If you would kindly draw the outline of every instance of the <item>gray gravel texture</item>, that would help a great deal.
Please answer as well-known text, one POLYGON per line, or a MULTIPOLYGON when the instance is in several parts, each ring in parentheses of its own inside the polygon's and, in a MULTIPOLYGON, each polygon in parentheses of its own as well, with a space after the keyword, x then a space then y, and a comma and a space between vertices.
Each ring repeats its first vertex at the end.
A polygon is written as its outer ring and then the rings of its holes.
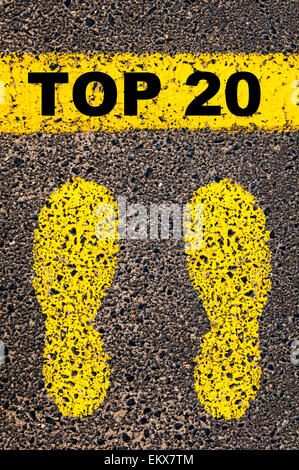
MULTIPOLYGON (((226 133, 203 131, 136 131, 110 134, 47 135, 38 133, 27 136, 0 135, 1 163, 1 225, 0 248, 2 260, 0 276, 1 314, 0 337, 8 348, 9 362, 0 366, 0 449, 293 449, 297 447, 295 422, 296 367, 290 359, 292 341, 296 339, 296 200, 296 134, 226 133), (111 386, 102 407, 87 418, 68 418, 61 415, 43 387, 42 358, 45 331, 41 310, 32 287, 32 242, 38 214, 49 194, 69 178, 77 175, 112 188, 115 195, 125 195, 130 203, 186 202, 196 188, 226 177, 233 178, 256 197, 267 214, 267 227, 271 232, 272 268, 272 291, 260 322, 260 334, 263 372, 260 389, 256 399, 241 419, 229 421, 213 419, 198 401, 193 385, 193 361, 199 350, 202 336, 209 331, 209 321, 189 279, 182 241, 122 241, 115 278, 103 301, 96 322, 111 360, 111 386)), ((295 52, 297 6, 295 1, 114 1, 38 1, 1 1, 0 12, 0 34, 1 52, 105 52, 163 53, 196 52, 295 52)))

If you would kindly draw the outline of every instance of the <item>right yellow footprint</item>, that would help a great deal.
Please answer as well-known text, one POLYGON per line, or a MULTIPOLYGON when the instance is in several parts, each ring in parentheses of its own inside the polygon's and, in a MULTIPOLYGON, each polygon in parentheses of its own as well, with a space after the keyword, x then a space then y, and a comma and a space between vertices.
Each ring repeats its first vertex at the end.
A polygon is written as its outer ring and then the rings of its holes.
POLYGON ((258 318, 261 314, 271 287, 270 275, 270 252, 268 246, 269 232, 265 230, 265 216, 252 195, 239 185, 223 179, 220 183, 212 183, 205 187, 200 188, 194 193, 190 206, 191 210, 190 226, 186 225, 187 230, 185 239, 188 241, 197 239, 196 243, 186 245, 187 263, 193 287, 198 290, 211 324, 211 330, 204 337, 200 355, 195 358, 196 365, 194 373, 196 390, 200 401, 213 417, 226 419, 239 418, 244 414, 249 405, 249 401, 255 397, 259 387, 261 373, 258 331, 258 318), (203 224, 195 223, 195 208, 202 205, 203 213, 203 224))

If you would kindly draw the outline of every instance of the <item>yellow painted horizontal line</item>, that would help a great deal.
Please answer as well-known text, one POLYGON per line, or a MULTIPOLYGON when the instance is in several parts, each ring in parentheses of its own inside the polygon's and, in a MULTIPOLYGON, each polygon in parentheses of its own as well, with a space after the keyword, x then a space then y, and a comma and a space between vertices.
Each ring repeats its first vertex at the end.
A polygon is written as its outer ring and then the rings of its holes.
MULTIPOLYGON (((265 131, 298 130, 298 55, 273 54, 269 55, 253 54, 204 54, 200 55, 182 54, 171 56, 157 54, 140 56, 129 54, 107 56, 103 55, 70 54, 21 55, 13 54, 0 56, 0 133, 27 134, 39 131, 49 133, 96 131, 110 132, 131 129, 178 129, 185 128, 193 130, 208 127, 213 130, 225 129, 231 131, 243 129, 248 130, 261 129, 265 131), (115 107, 105 116, 89 117, 79 112, 73 101, 73 85, 80 75, 93 71, 105 72, 114 80, 117 90, 117 99, 115 107), (245 71, 254 74, 259 81, 261 92, 260 106, 254 114, 244 117, 235 115, 228 109, 225 96, 227 81, 232 74, 245 71), (161 84, 161 89, 158 95, 152 99, 138 101, 138 116, 124 115, 124 74, 128 72, 149 72, 158 76, 161 84), (216 74, 220 81, 219 91, 206 103, 210 106, 221 106, 221 116, 185 116, 186 109, 190 102, 207 88, 207 83, 204 79, 195 86, 186 85, 187 78, 196 71, 207 71, 216 74), (54 116, 46 116, 41 114, 41 85, 28 83, 28 72, 68 72, 68 83, 57 84, 55 94, 56 107, 54 116)), ((100 86, 93 87, 92 83, 88 86, 86 94, 88 102, 93 106, 99 106, 104 98, 100 86)), ((246 107, 248 100, 248 87, 243 79, 238 86, 238 101, 241 108, 246 107)))

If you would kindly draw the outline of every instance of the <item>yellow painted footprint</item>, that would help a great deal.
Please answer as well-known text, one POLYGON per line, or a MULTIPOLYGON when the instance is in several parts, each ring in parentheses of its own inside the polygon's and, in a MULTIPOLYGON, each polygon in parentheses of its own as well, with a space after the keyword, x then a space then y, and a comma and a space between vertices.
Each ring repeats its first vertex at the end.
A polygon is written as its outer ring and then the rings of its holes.
POLYGON ((67 416, 89 415, 98 407, 105 397, 109 384, 110 369, 108 363, 109 357, 103 350, 100 335, 93 327, 93 322, 105 291, 111 284, 116 266, 116 254, 118 250, 117 233, 117 203, 104 186, 78 178, 65 184, 51 195, 39 215, 39 227, 34 234, 34 265, 35 277, 33 282, 37 297, 46 316, 46 331, 43 372, 49 395, 53 397, 60 411, 67 416))
POLYGON ((194 194, 189 206, 191 216, 186 225, 186 252, 188 256, 187 263, 190 275, 194 288, 198 290, 211 324, 211 330, 204 337, 200 355, 195 358, 195 387, 200 401, 215 418, 240 418, 245 412, 250 400, 255 398, 259 385, 261 375, 258 330, 258 318, 267 299, 267 295, 271 287, 269 276, 270 270, 269 232, 265 230, 265 216, 262 210, 258 207, 254 197, 240 186, 228 180, 224 180, 198 189, 194 194), (201 205, 203 210, 203 226, 195 222, 195 208, 201 205))

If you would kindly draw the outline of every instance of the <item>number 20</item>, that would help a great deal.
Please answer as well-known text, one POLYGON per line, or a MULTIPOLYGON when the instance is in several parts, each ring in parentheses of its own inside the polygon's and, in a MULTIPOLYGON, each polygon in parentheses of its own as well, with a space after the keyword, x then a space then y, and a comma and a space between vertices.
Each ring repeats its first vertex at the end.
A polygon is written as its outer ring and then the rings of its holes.
MULTIPOLYGON (((260 104, 261 92, 259 82, 256 76, 249 72, 236 72, 230 76, 227 82, 225 92, 227 106, 231 113, 237 116, 250 116, 256 112, 260 104), (240 108, 238 101, 237 93, 239 82, 244 79, 248 84, 249 94, 248 103, 245 108, 240 108)), ((213 73, 205 71, 197 71, 189 76, 186 83, 187 85, 196 86, 202 80, 206 80, 208 83, 208 87, 188 105, 185 115, 189 116, 210 115, 221 115, 221 106, 216 106, 204 105, 207 101, 214 97, 219 90, 220 86, 220 81, 217 75, 213 73)))

